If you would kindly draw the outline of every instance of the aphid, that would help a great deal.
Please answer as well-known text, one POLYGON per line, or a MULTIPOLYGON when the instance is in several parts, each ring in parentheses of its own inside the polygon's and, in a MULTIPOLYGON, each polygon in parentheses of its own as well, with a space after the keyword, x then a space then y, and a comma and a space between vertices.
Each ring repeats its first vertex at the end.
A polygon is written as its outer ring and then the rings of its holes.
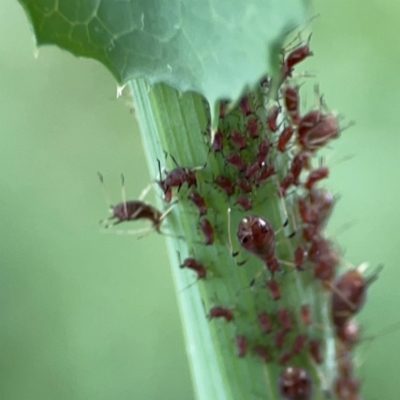
POLYGON ((247 341, 244 335, 236 335, 235 337, 235 341, 237 352, 238 357, 243 357, 246 355, 247 351, 247 341))
POLYGON ((289 311, 285 308, 280 308, 277 313, 277 317, 282 329, 286 331, 290 331, 292 328, 292 324, 291 317, 289 311))
POLYGON ((248 131, 251 138, 254 139, 258 138, 259 136, 259 131, 258 122, 256 118, 250 117, 247 121, 247 131, 248 131))
POLYGON ((298 87, 297 87, 289 85, 285 87, 284 92, 284 100, 286 108, 287 111, 293 123, 296 125, 298 124, 300 119, 299 110, 299 102, 298 87))
POLYGON ((310 354, 315 363, 320 364, 323 362, 323 358, 321 352, 321 341, 318 339, 311 339, 309 342, 309 348, 310 354))
POLYGON ((140 200, 126 200, 126 197, 124 181, 124 176, 121 174, 122 186, 122 197, 123 201, 113 206, 109 201, 104 184, 104 180, 102 175, 98 173, 99 178, 108 204, 112 215, 106 220, 110 223, 105 224, 105 227, 116 225, 124 222, 145 219, 150 220, 155 231, 161 234, 161 225, 163 221, 172 209, 173 205, 163 213, 151 205, 146 203, 141 200, 148 193, 149 189, 145 190, 140 197, 140 200))
POLYGON ((226 157, 226 162, 234 167, 240 172, 244 171, 246 167, 245 163, 242 157, 237 153, 229 153, 226 157))
POLYGON ((340 263, 340 259, 337 253, 330 242, 326 239, 320 236, 315 235, 312 239, 311 247, 309 248, 308 255, 310 260, 316 263, 314 270, 314 275, 315 277, 324 281, 331 281, 334 276, 335 268, 340 263))
POLYGON ((236 184, 243 193, 251 193, 252 190, 251 185, 248 179, 242 178, 237 178, 236 183, 236 184))
POLYGON ((220 306, 215 306, 210 309, 209 312, 208 316, 210 320, 216 318, 222 318, 226 320, 227 322, 231 322, 234 318, 232 311, 230 309, 220 306))
POLYGON ((305 250, 303 246, 301 245, 300 245, 295 249, 294 256, 294 262, 296 269, 300 271, 304 270, 303 267, 303 265, 305 257, 305 250))
POLYGON ((215 182, 222 190, 224 190, 228 197, 234 194, 234 186, 230 179, 222 175, 218 175, 215 179, 214 183, 215 182))
POLYGON ((285 351, 283 352, 282 352, 278 359, 278 363, 282 366, 288 363, 292 357, 292 353, 289 351, 285 351))
POLYGON ((338 137, 339 133, 339 128, 336 116, 332 114, 328 114, 326 115, 322 115, 319 120, 314 126, 307 130, 301 135, 300 132, 300 125, 298 132, 299 132, 298 139, 300 145, 304 150, 312 152, 317 150, 322 147, 326 144, 332 139, 338 137))
POLYGON ((264 261, 267 267, 271 272, 275 272, 280 268, 275 253, 275 233, 269 221, 257 215, 248 215, 240 220, 237 230, 237 238, 241 246, 246 250, 255 255, 264 261))
MULTIPOLYGON (((195 173, 195 169, 177 166, 170 171, 166 173, 165 179, 161 179, 161 165, 159 160, 157 159, 160 173, 160 179, 158 182, 160 186, 164 193, 164 200, 168 203, 171 199, 171 188, 177 187, 179 191, 183 184, 187 183, 188 187, 197 186, 197 181, 195 173)), ((172 157, 176 165, 177 164, 176 160, 172 157)))
POLYGON ((248 180, 256 174, 259 170, 260 166, 257 160, 247 165, 245 173, 245 176, 248 180))
POLYGON ((295 178, 293 174, 289 171, 287 174, 279 184, 278 192, 279 196, 283 197, 285 196, 288 189, 291 185, 295 184, 295 178))
POLYGON ((310 400, 312 397, 312 382, 310 377, 306 370, 302 368, 293 366, 289 366, 284 368, 280 374, 278 382, 278 386, 280 394, 283 400, 310 400))
POLYGON ((277 147, 278 151, 283 152, 286 150, 286 146, 292 137, 294 132, 293 128, 290 126, 285 127, 279 136, 278 141, 277 147))
POLYGON ((194 190, 195 191, 190 192, 188 196, 188 198, 197 208, 199 212, 200 217, 201 217, 207 214, 207 209, 205 201, 203 196, 201 196, 198 192, 194 190))
POLYGON ((299 354, 302 350, 303 349, 307 339, 305 335, 303 334, 298 334, 295 338, 295 339, 292 346, 292 352, 295 354, 299 354))
POLYGON ((220 119, 224 119, 226 115, 226 108, 229 102, 230 101, 225 100, 221 100, 219 104, 219 117, 220 119))
POLYGON ((263 345, 258 344, 253 347, 253 352, 259 357, 266 363, 270 362, 272 359, 269 348, 263 345))
POLYGON ((306 44, 298 47, 291 51, 284 61, 283 71, 283 75, 284 77, 291 76, 294 66, 301 62, 305 59, 314 54, 310 51, 309 42, 311 38, 311 34, 306 44))
POLYGON ((318 124, 321 120, 323 115, 321 111, 319 110, 311 110, 302 117, 301 118, 298 125, 298 131, 297 129, 298 138, 304 137, 307 133, 310 130, 318 124))
POLYGON ((269 315, 264 311, 258 313, 257 318, 260 328, 263 334, 267 334, 271 332, 271 321, 269 315))
POLYGON ((235 146, 239 149, 239 151, 244 149, 245 147, 246 149, 246 140, 244 136, 245 135, 243 135, 237 131, 230 131, 232 132, 228 135, 228 139, 230 139, 235 146))
POLYGON ((247 95, 244 95, 241 99, 239 103, 239 107, 242 112, 246 117, 252 114, 253 112, 250 106, 249 99, 247 95))
POLYGON ((338 328, 342 327, 350 317, 356 314, 360 310, 364 303, 366 298, 366 291, 369 281, 363 277, 358 269, 351 269, 341 275, 332 286, 331 313, 333 319, 334 325, 338 328))
POLYGON ((326 167, 319 167, 319 168, 312 170, 308 176, 304 186, 307 190, 311 190, 311 189, 316 182, 323 179, 328 177, 329 173, 329 169, 326 167))
POLYGON ((265 162, 272 144, 270 142, 267 138, 263 138, 265 139, 261 140, 258 146, 258 150, 257 152, 256 159, 259 165, 262 166, 263 166, 265 162))
POLYGON ((277 121, 278 116, 280 111, 280 107, 276 105, 274 105, 268 110, 267 115, 267 123, 268 127, 272 132, 276 132, 278 128, 277 121))
POLYGON ((283 346, 284 341, 288 332, 288 331, 284 329, 280 329, 282 330, 277 331, 274 336, 274 342, 275 346, 277 349, 281 349, 283 346))
POLYGON ((210 222, 207 218, 203 218, 202 220, 201 218, 199 225, 203 233, 205 240, 205 245, 212 245, 214 242, 214 230, 210 222))
POLYGON ((254 179, 254 184, 255 184, 257 188, 261 183, 265 181, 273 175, 275 174, 275 169, 273 165, 264 165, 257 173, 254 179))
POLYGON ((342 325, 338 327, 336 331, 336 335, 346 347, 348 349, 350 349, 356 345, 360 340, 360 331, 358 323, 353 319, 349 319, 342 325))
POLYGON ((349 377, 339 376, 336 380, 334 384, 335 393, 339 400, 359 400, 360 381, 353 377, 349 377))
POLYGON ((180 266, 180 268, 187 268, 193 270, 197 275, 198 279, 202 279, 206 278, 206 269, 202 263, 194 258, 190 257, 187 257, 180 266))
POLYGON ((249 211, 252 207, 252 200, 248 197, 245 196, 241 194, 241 195, 238 196, 235 203, 233 204, 239 204, 242 208, 245 211, 249 211))
POLYGON ((293 159, 290 168, 290 172, 293 176, 294 180, 294 184, 298 185, 299 182, 298 182, 300 175, 304 168, 306 168, 308 164, 310 156, 310 154, 306 152, 299 152, 293 159))
POLYGON ((306 326, 309 326, 311 323, 311 314, 310 305, 308 304, 303 304, 300 309, 300 315, 302 323, 306 326))
POLYGON ((218 129, 215 133, 214 138, 212 144, 213 151, 216 153, 221 152, 223 149, 223 136, 220 130, 218 129))
POLYGON ((268 288, 273 300, 276 301, 280 299, 281 297, 280 289, 278 283, 275 279, 271 278, 266 281, 266 287, 268 288))

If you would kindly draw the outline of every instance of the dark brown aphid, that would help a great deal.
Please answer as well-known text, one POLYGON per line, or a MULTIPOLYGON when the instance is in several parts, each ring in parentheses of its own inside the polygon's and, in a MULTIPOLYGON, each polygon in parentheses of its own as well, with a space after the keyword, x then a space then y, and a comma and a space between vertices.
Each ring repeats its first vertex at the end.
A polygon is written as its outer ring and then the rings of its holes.
POLYGON ((284 341, 288 332, 288 331, 284 329, 280 329, 282 330, 277 331, 274 336, 274 342, 275 346, 277 349, 281 349, 283 347, 284 341))
POLYGON ((299 152, 293 159, 290 168, 290 172, 293 176, 295 185, 299 184, 299 179, 300 175, 304 168, 306 168, 308 164, 310 156, 310 154, 306 152, 299 152))
POLYGON ((287 126, 289 127, 284 128, 282 132, 281 132, 279 136, 278 141, 277 147, 278 151, 283 152, 286 150, 287 143, 289 142, 293 135, 294 131, 294 130, 291 126, 287 126))
POLYGON ((216 153, 221 152, 223 149, 223 136, 220 130, 218 129, 215 133, 214 138, 212 144, 213 151, 216 153))
POLYGON ((352 269, 347 271, 338 278, 332 287, 331 312, 334 323, 337 329, 341 327, 347 322, 347 320, 358 312, 364 304, 366 297, 367 282, 358 269, 352 269))
POLYGON ((234 186, 231 180, 228 178, 222 175, 218 175, 215 179, 215 184, 216 184, 223 190, 224 190, 228 197, 232 196, 234 193, 234 186))
POLYGON ((266 138, 262 139, 264 140, 261 140, 258 146, 258 148, 256 158, 257 161, 260 166, 263 166, 266 161, 271 145, 270 141, 266 138))
POLYGON ((287 111, 293 123, 296 125, 298 124, 300 120, 299 109, 299 102, 298 87, 297 87, 289 85, 285 87, 284 92, 284 100, 286 108, 287 111))
POLYGON ((240 244, 244 249, 255 255, 265 262, 266 265, 271 272, 275 272, 280 268, 275 253, 275 233, 269 221, 257 215, 249 215, 242 218, 237 229, 237 237, 240 244))
POLYGON ((292 328, 292 324, 291 317, 289 311, 285 308, 280 308, 277 313, 277 317, 282 329, 286 331, 290 331, 292 328))
POLYGON ((229 103, 229 101, 225 100, 221 100, 219 104, 219 117, 220 119, 224 119, 226 115, 226 110, 227 106, 229 103))
POLYGON ((244 211, 249 211, 252 207, 252 200, 248 197, 242 194, 238 196, 234 204, 237 204, 241 206, 244 211))
POLYGON ((242 178, 237 178, 236 183, 237 187, 241 190, 242 193, 251 193, 252 190, 251 185, 248 179, 242 178))
POLYGON ((296 269, 300 271, 305 270, 303 269, 303 265, 305 258, 305 251, 304 246, 300 245, 295 249, 294 256, 294 262, 296 269))
POLYGON ((310 400, 312 397, 312 382, 310 377, 306 370, 300 367, 288 366, 281 373, 279 377, 278 384, 279 391, 281 396, 283 400, 310 400))
POLYGON ((271 176, 275 174, 275 169, 273 165, 264 165, 257 173, 254 179, 254 182, 257 188, 262 182, 263 182, 270 178, 271 176))
POLYGON ((278 359, 278 363, 282 366, 288 363, 292 357, 293 354, 289 351, 283 351, 279 357, 278 359))
POLYGON ((279 184, 278 192, 279 196, 283 197, 285 196, 288 189, 291 185, 295 184, 295 178, 293 174, 289 171, 287 174, 279 184))
POLYGON ((268 314, 264 311, 258 313, 257 318, 260 328, 263 334, 267 334, 271 332, 271 326, 272 326, 270 318, 268 314))
POLYGON ((234 318, 233 314, 231 310, 227 308, 219 306, 215 306, 210 309, 209 312, 208 316, 210 320, 216 318, 220 318, 224 319, 228 322, 231 322, 234 318))
POLYGON ((239 103, 239 107, 242 112, 246 117, 252 114, 253 114, 253 112, 250 106, 250 104, 249 99, 247 95, 244 95, 241 99, 239 103))
POLYGON ((228 136, 228 138, 238 149, 240 151, 246 148, 246 138, 242 134, 237 131, 232 131, 228 136))
POLYGON ((246 167, 245 163, 242 157, 237 153, 228 153, 230 154, 226 155, 226 162, 234 167, 240 172, 244 171, 246 167))
POLYGON ((197 275, 198 279, 205 279, 206 277, 206 269, 202 263, 194 258, 190 257, 187 257, 180 266, 180 268, 187 268, 193 270, 197 275))
POLYGON ((323 359, 321 351, 321 341, 318 339, 311 339, 309 342, 309 348, 310 354, 315 363, 320 364, 323 362, 323 359))
POLYGON ((188 198, 197 208, 199 212, 200 217, 201 217, 207 214, 207 209, 205 201, 203 196, 201 196, 198 192, 194 190, 195 191, 190 192, 188 196, 188 198))
POLYGON ((314 184, 320 180, 327 178, 329 174, 329 169, 326 167, 319 167, 319 168, 312 170, 308 176, 304 186, 307 190, 311 190, 311 189, 314 185, 314 184))
POLYGON ((268 347, 259 344, 259 345, 254 346, 253 350, 256 355, 260 358, 266 363, 270 362, 272 359, 270 351, 268 347))
POLYGON ((315 263, 314 270, 314 276, 317 278, 327 282, 332 280, 334 276, 335 270, 340 261, 338 254, 332 245, 330 241, 318 235, 314 235, 311 242, 311 246, 308 252, 309 259, 315 263))
POLYGON ((280 107, 276 105, 274 105, 268 110, 267 115, 267 125, 269 129, 273 132, 275 132, 278 130, 277 119, 280 111, 280 107))
POLYGON ((295 338, 295 339, 292 346, 292 352, 295 354, 299 354, 303 349, 306 342, 307 338, 304 334, 298 334, 295 338))
POLYGON ((203 218, 202 220, 201 218, 199 225, 203 233, 205 240, 205 245, 212 245, 214 242, 214 230, 210 222, 207 218, 203 218))
POLYGON ((266 281, 266 286, 268 289, 271 295, 273 300, 276 301, 280 299, 281 297, 280 289, 278 283, 275 279, 271 278, 266 281))
POLYGON ((235 341, 237 352, 238 357, 243 357, 246 355, 247 351, 247 341, 244 335, 236 335, 235 340, 235 341))
POLYGON ((253 117, 249 117, 247 121, 247 131, 248 131, 251 138, 254 139, 258 138, 259 136, 259 128, 257 119, 253 117))
POLYGON ((245 174, 246 179, 248 180, 251 178, 259 171, 260 167, 258 161, 255 161, 247 165, 246 169, 245 174))
POLYGON ((359 400, 360 381, 356 378, 352 377, 339 376, 336 380, 334 385, 335 393, 339 400, 359 400))
POLYGON ((300 311, 300 315, 302 323, 306 326, 308 326, 310 325, 312 321, 311 318, 311 314, 310 305, 308 304, 303 304, 301 307, 300 311))

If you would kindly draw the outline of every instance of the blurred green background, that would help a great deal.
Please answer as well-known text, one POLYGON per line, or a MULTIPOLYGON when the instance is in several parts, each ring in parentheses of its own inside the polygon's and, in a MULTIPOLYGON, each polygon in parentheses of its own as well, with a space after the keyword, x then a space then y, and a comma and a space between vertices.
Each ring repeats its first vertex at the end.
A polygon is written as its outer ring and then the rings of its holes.
MULTIPOLYGON (((90 60, 80 60, 55 48, 42 48, 37 59, 33 57, 33 39, 23 10, 15 0, 1 0, 0 5, 0 247, 0 400, 88 399, 191 400, 193 396, 175 296, 163 239, 155 235, 139 241, 135 237, 99 234, 98 220, 108 214, 96 175, 99 169, 103 174, 114 202, 120 199, 119 173, 125 172, 128 195, 135 198, 149 181, 135 118, 123 99, 115 100, 116 84, 102 66, 90 60)), ((384 263, 385 269, 370 291, 368 303, 360 317, 367 337, 400 320, 400 270, 397 265, 400 219, 398 174, 400 170, 400 80, 397 74, 400 63, 399 32, 400 3, 395 0, 379 2, 317 0, 314 9, 322 15, 313 22, 312 49, 316 55, 304 64, 305 69, 318 73, 321 90, 329 106, 356 122, 356 126, 344 132, 341 139, 333 143, 330 155, 331 174, 330 187, 341 196, 329 228, 331 234, 341 231, 336 240, 343 250, 344 257, 356 264, 366 260, 373 264, 384 263), (355 220, 355 225, 343 232, 340 227, 355 220), (354 155, 350 161, 340 162, 342 157, 354 155)), ((378 335, 371 344, 360 346, 359 355, 366 399, 399 399, 400 389, 397 378, 400 367, 400 329, 388 335, 378 335)))

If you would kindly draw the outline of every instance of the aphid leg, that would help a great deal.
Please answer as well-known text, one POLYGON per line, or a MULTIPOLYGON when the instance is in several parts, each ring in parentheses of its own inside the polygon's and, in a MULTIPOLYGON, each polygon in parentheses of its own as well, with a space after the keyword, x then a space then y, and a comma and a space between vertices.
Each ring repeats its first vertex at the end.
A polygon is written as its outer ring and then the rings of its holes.
POLYGON ((169 213, 171 213, 174 208, 177 204, 178 201, 176 201, 170 205, 161 215, 159 219, 160 223, 166 218, 169 213))
POLYGON ((150 191, 152 187, 152 184, 150 184, 148 185, 144 188, 140 194, 138 201, 139 199, 139 201, 143 201, 146 196, 147 196, 150 191))

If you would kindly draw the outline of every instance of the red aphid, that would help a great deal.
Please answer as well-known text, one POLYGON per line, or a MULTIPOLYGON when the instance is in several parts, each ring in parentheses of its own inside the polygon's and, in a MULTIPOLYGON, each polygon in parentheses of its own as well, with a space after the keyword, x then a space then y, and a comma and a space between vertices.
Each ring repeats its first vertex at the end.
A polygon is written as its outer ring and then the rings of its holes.
POLYGON ((311 190, 311 189, 314 185, 314 184, 320 180, 327 178, 329 174, 329 169, 326 167, 319 167, 319 168, 312 170, 308 176, 304 186, 307 190, 311 190))
POLYGON ((288 189, 291 185, 295 184, 295 178, 293 174, 289 171, 287 174, 280 183, 279 186, 278 192, 281 197, 285 196, 288 189))
POLYGON ((247 351, 247 341, 244 335, 236 335, 235 337, 235 341, 237 352, 238 357, 243 357, 246 355, 247 351))
POLYGON ((202 220, 201 218, 199 225, 203 233, 205 240, 205 245, 212 245, 214 242, 214 230, 210 222, 207 218, 203 218, 202 220))
POLYGON ((256 159, 257 161, 260 166, 263 166, 266 161, 271 145, 270 141, 266 138, 265 138, 259 143, 256 159))
POLYGON ((306 44, 298 47, 291 51, 284 61, 283 72, 284 77, 291 76, 294 66, 301 62, 305 59, 313 54, 310 49, 309 44, 309 43, 306 44))
POLYGON ((339 376, 336 380, 334 384, 334 388, 336 396, 340 400, 359 400, 360 382, 357 378, 351 377, 339 376))
POLYGON ((273 300, 276 301, 280 299, 281 297, 280 289, 278 283, 275 279, 271 278, 266 281, 266 286, 268 289, 270 293, 273 300))
POLYGON ((279 391, 281 396, 282 400, 311 400, 313 391, 312 382, 310 377, 306 370, 300 367, 288 366, 281 373, 279 377, 278 384, 279 391))
POLYGON ((270 318, 268 314, 264 311, 258 313, 257 318, 260 328, 263 334, 267 334, 271 332, 271 326, 272 326, 270 318))
POLYGON ((304 246, 300 245, 295 249, 294 256, 294 263, 296 267, 296 269, 300 271, 305 270, 303 269, 303 265, 305 258, 305 250, 304 246))
POLYGON ((222 151, 223 149, 223 136, 220 130, 218 129, 215 134, 214 137, 212 144, 213 151, 217 153, 222 151))
POLYGON ((237 204, 241 206, 244 211, 249 211, 252 207, 252 200, 248 197, 242 194, 238 196, 234 204, 237 204))
POLYGON ((288 332, 288 331, 284 329, 280 329, 282 330, 277 331, 274 336, 274 343, 276 348, 281 349, 283 346, 284 341, 288 332))
POLYGON ((342 274, 333 285, 331 303, 331 313, 334 324, 337 329, 343 326, 347 322, 349 318, 356 314, 361 308, 365 302, 366 296, 367 283, 361 273, 356 269, 351 269, 342 274))
POLYGON ((203 216, 207 214, 207 209, 204 197, 200 195, 197 191, 192 191, 188 196, 188 198, 197 208, 199 212, 200 217, 203 216))
POLYGON ((248 179, 242 178, 237 178, 236 183, 236 184, 243 193, 251 193, 252 190, 251 185, 248 179))
POLYGON ((310 354, 315 363, 320 364, 324 361, 323 360, 321 349, 321 341, 318 339, 311 339, 309 342, 309 348, 310 354))
POLYGON ((220 119, 224 119, 226 115, 226 108, 229 102, 225 100, 221 100, 219 104, 219 115, 220 119))
POLYGON ((255 139, 259 137, 259 128, 257 119, 253 117, 250 117, 247 121, 247 131, 248 131, 251 138, 255 139))
POLYGON ((295 354, 299 354, 303 349, 307 339, 305 335, 303 334, 298 334, 295 338, 295 339, 292 346, 292 352, 295 354))
POLYGON ((263 182, 270 178, 271 176, 275 174, 275 169, 273 165, 264 165, 257 173, 254 179, 254 183, 256 186, 257 187, 263 182))
POLYGON ((246 167, 245 163, 243 159, 240 154, 236 153, 229 153, 226 157, 226 162, 234 167, 240 172, 244 171, 246 167))
POLYGON ((297 186, 298 182, 301 173, 308 165, 310 154, 306 152, 299 152, 293 159, 291 163, 290 169, 290 173, 292 174, 294 178, 294 182, 297 186))
POLYGON ((302 117, 301 118, 299 122, 297 133, 298 133, 298 137, 299 139, 303 137, 314 127, 322 120, 323 116, 322 112, 319 110, 313 110, 311 111, 310 111, 302 117))
POLYGON ((245 173, 245 176, 248 180, 252 177, 259 171, 260 167, 258 161, 255 161, 247 165, 245 173))
POLYGON ((288 363, 292 357, 292 353, 289 351, 285 351, 283 352, 282 352, 278 359, 278 363, 282 366, 288 363))
POLYGON ((237 131, 233 131, 228 135, 228 139, 230 139, 233 144, 239 149, 239 151, 244 149, 245 147, 246 149, 246 138, 242 134, 237 131))
POLYGON ((300 315, 302 323, 306 326, 309 326, 311 323, 311 312, 310 305, 308 304, 303 304, 300 309, 300 315))
POLYGON ((292 137, 294 132, 294 129, 290 126, 285 127, 279 136, 278 141, 277 147, 278 151, 283 152, 286 150, 286 146, 292 137))
POLYGON ((187 268, 192 270, 196 272, 198 279, 202 279, 206 278, 206 269, 202 263, 194 258, 190 257, 187 257, 180 266, 180 268, 187 268))
POLYGON ((355 346, 359 342, 360 338, 360 331, 358 323, 353 319, 349 319, 342 325, 338 327, 336 331, 336 335, 345 346, 349 350, 355 346))
POLYGON ((289 311, 285 308, 280 308, 277 313, 277 317, 282 329, 286 331, 290 331, 292 328, 292 322, 291 317, 289 311))
POLYGON ((273 132, 275 132, 278 130, 277 119, 280 111, 280 107, 276 105, 274 105, 268 110, 267 117, 267 125, 269 129, 273 132))
POLYGON ((246 117, 253 113, 252 108, 251 110, 249 99, 247 95, 246 95, 242 97, 239 103, 239 107, 242 112, 246 117))
POLYGON ((299 102, 298 87, 297 87, 289 85, 285 87, 284 92, 284 100, 286 108, 287 111, 293 123, 296 125, 298 124, 300 119, 299 110, 299 102))
MULTIPOLYGON (((263 260, 270 271, 275 272, 280 268, 275 253, 275 233, 270 223, 262 217, 255 215, 249 215, 244 217, 243 217, 239 223, 237 230, 237 238, 241 246, 246 250, 263 260)), ((268 280, 266 285, 274 285, 275 295, 279 295, 279 288, 273 279, 270 284, 268 280)))
POLYGON ((260 358, 266 363, 270 362, 272 359, 270 351, 268 347, 259 344, 259 345, 254 346, 253 350, 256 355, 260 358))
POLYGON ((224 190, 228 197, 234 194, 234 186, 231 180, 228 178, 222 175, 218 175, 215 179, 214 183, 215 182, 222 190, 224 190))
POLYGON ((230 309, 219 306, 215 306, 210 309, 209 312, 208 316, 210 320, 216 318, 220 318, 224 319, 228 322, 231 322, 234 318, 232 311, 230 309))

